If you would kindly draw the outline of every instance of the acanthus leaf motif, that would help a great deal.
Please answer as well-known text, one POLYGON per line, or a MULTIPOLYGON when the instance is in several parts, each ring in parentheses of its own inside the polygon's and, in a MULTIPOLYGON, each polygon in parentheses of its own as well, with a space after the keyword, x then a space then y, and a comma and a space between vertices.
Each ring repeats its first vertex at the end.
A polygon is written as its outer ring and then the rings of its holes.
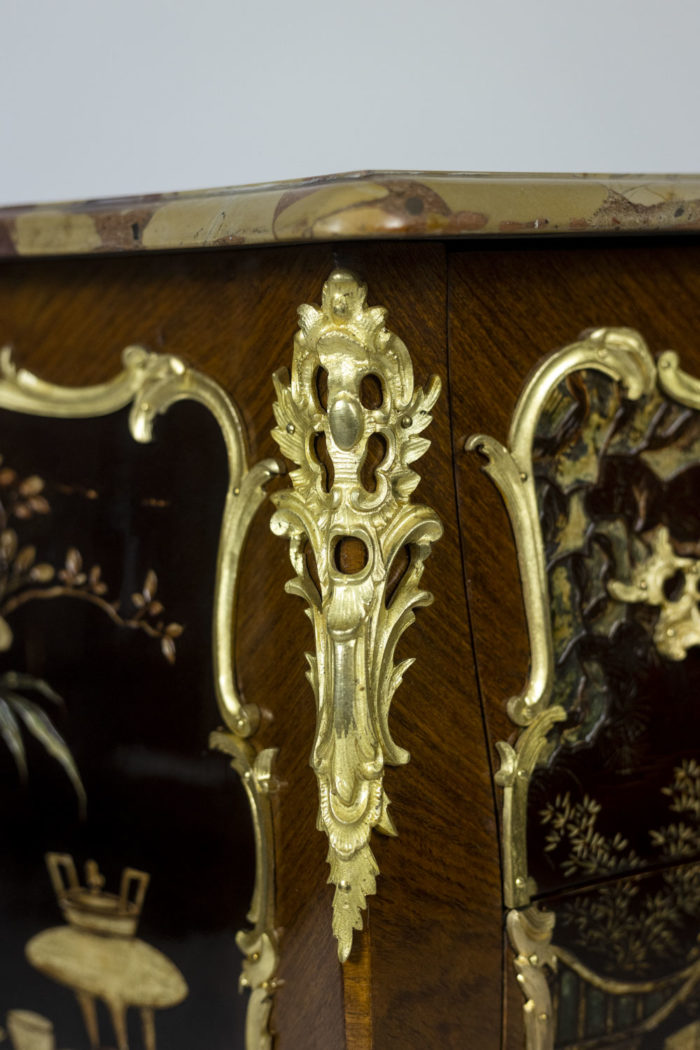
POLYGON ((346 960, 368 895, 375 893, 379 869, 370 846, 372 829, 395 835, 383 782, 384 763, 406 764, 410 755, 392 741, 388 725, 390 702, 412 660, 393 663, 397 640, 414 620, 414 610, 431 602, 433 597, 419 586, 425 560, 443 528, 431 508, 409 503, 420 477, 410 467, 430 446, 422 435, 441 389, 436 376, 424 388, 415 388, 409 352, 399 338, 385 329, 385 310, 366 306, 366 287, 347 271, 335 271, 324 286, 322 308, 305 305, 299 309, 300 328, 295 337, 291 374, 284 370, 275 374, 275 438, 282 452, 297 465, 290 473, 292 488, 274 493, 273 532, 288 539, 295 576, 286 591, 304 597, 315 632, 316 655, 307 655, 310 681, 316 698, 317 723, 311 761, 319 786, 318 826, 328 837, 329 882, 334 885, 333 924, 341 960, 346 960), (372 469, 371 486, 364 475, 371 440, 376 434, 384 454, 372 469), (390 592, 391 567, 402 550, 409 550, 409 563, 390 592), (315 580, 309 571, 308 550, 315 560, 315 580), (319 441, 330 462, 320 461, 319 441))

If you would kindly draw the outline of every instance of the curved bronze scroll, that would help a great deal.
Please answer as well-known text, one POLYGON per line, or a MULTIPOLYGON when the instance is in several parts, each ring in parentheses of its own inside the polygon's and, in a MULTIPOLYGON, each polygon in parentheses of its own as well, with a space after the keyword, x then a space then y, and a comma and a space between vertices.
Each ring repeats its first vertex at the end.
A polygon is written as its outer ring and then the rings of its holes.
POLYGON ((495 779, 504 788, 503 835, 504 901, 509 908, 529 905, 533 890, 528 874, 526 848, 526 811, 529 780, 534 768, 548 756, 547 736, 553 725, 564 718, 563 708, 550 705, 554 667, 549 605, 550 599, 532 465, 532 445, 540 412, 557 385, 569 374, 585 369, 595 369, 622 383, 628 398, 636 399, 653 389, 656 367, 642 338, 630 329, 601 329, 544 359, 533 374, 518 401, 511 423, 508 450, 493 438, 477 434, 468 439, 466 449, 479 451, 488 459, 484 469, 498 486, 507 508, 515 537, 531 653, 529 678, 520 694, 508 700, 507 708, 512 721, 522 728, 514 747, 504 741, 497 744, 502 765, 495 779))
POLYGON ((342 962, 350 955, 353 929, 361 929, 366 896, 375 892, 378 868, 370 847, 372 829, 396 835, 388 810, 389 801, 383 786, 384 763, 405 764, 410 756, 391 739, 388 723, 390 702, 412 659, 393 664, 398 639, 414 619, 414 608, 428 604, 433 597, 419 586, 425 560, 443 528, 433 510, 409 501, 420 479, 410 466, 430 445, 421 435, 431 420, 430 412, 439 394, 440 381, 434 376, 425 389, 414 387, 412 364, 406 346, 384 327, 385 310, 366 306, 366 288, 352 274, 337 270, 324 285, 322 307, 301 306, 290 377, 286 370, 275 375, 277 429, 273 432, 283 454, 299 465, 290 475, 294 489, 274 494, 273 532, 289 538, 291 562, 297 575, 286 588, 306 600, 315 632, 316 656, 307 656, 317 707, 317 727, 311 761, 320 788, 319 826, 329 838, 330 881, 335 885, 333 925, 342 962), (391 593, 389 577, 403 550, 410 552, 408 567, 391 593), (307 550, 312 554, 318 576, 311 575, 307 550), (376 465, 368 475, 374 453, 376 465))
POLYGON ((274 748, 257 753, 249 739, 258 727, 259 712, 256 706, 243 704, 237 692, 233 630, 239 562, 250 521, 265 497, 264 486, 281 468, 274 459, 265 459, 247 469, 244 431, 237 409, 225 391, 214 381, 170 355, 152 353, 139 346, 130 346, 123 351, 123 370, 107 383, 83 387, 66 387, 45 382, 28 371, 14 367, 9 347, 0 351, 0 408, 33 415, 60 418, 91 418, 107 415, 131 405, 129 425, 133 439, 143 443, 151 441, 155 418, 179 400, 192 400, 203 404, 216 419, 226 446, 229 473, 225 508, 220 532, 214 600, 212 652, 218 708, 227 729, 211 733, 210 746, 229 755, 249 798, 256 842, 256 881, 249 917, 254 929, 238 933, 237 942, 245 957, 240 985, 251 989, 246 1026, 246 1050, 268 1050, 273 1045, 268 1024, 278 958, 274 918, 274 861, 270 796, 276 783, 272 773, 274 748))
MULTIPOLYGON (((527 853, 527 806, 531 774, 547 759, 554 745, 548 738, 555 724, 566 717, 563 707, 554 702, 554 646, 550 589, 533 469, 533 445, 540 416, 555 403, 555 392, 562 379, 575 371, 601 372, 622 386, 627 401, 646 399, 638 410, 641 417, 650 419, 662 401, 659 391, 684 406, 700 411, 700 382, 680 372, 676 353, 662 353, 656 366, 641 336, 629 329, 601 329, 583 336, 580 341, 548 356, 535 371, 519 399, 511 425, 508 448, 483 435, 470 437, 466 448, 482 452, 487 459, 485 469, 497 485, 506 504, 515 536, 531 652, 530 674, 521 694, 508 700, 508 713, 519 729, 514 746, 504 742, 497 744, 502 766, 495 777, 504 790, 502 836, 504 895, 510 940, 516 954, 515 966, 525 998, 524 1012, 527 1050, 551 1050, 555 1041, 555 1014, 547 971, 559 967, 584 987, 605 994, 608 1012, 616 1010, 614 999, 626 996, 638 1012, 630 1035, 653 1031, 700 981, 697 961, 660 979, 621 981, 599 975, 564 948, 551 943, 555 916, 532 903, 537 889, 529 872, 527 853), (660 998, 652 1008, 644 999, 653 993, 660 998)), ((665 526, 655 526, 619 579, 609 579, 604 587, 610 598, 622 603, 643 603, 659 610, 648 628, 657 652, 670 661, 684 660, 688 647, 700 644, 700 616, 697 609, 698 561, 673 549, 665 526), (666 585, 672 577, 677 585, 671 597, 666 585)), ((590 810, 589 833, 594 846, 602 850, 607 840, 594 829, 595 800, 586 800, 590 810)), ((568 795, 551 804, 558 820, 568 804, 568 795)), ((626 845, 621 832, 613 842, 619 851, 626 845)), ((696 455, 695 446, 684 452, 686 464, 696 455)), ((558 831, 554 830, 547 849, 555 848, 558 831)), ((575 820, 567 818, 566 828, 574 828, 575 820)), ((620 411, 620 419, 638 418, 620 411)), ((652 833, 661 840, 663 830, 652 833)))

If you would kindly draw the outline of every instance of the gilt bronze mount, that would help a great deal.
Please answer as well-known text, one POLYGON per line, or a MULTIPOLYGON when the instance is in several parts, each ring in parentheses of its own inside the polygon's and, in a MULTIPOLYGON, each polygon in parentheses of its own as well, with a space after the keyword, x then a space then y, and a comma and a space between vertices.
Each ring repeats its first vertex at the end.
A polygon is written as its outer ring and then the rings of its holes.
MULTIPOLYGON (((495 780, 503 789, 503 892, 518 981, 525 996, 524 1013, 527 1050, 628 1045, 659 1029, 698 989, 700 973, 692 936, 698 905, 698 769, 696 760, 683 758, 659 793, 671 801, 661 827, 651 819, 632 847, 629 828, 607 816, 603 802, 574 788, 584 760, 568 774, 572 789, 544 798, 545 774, 560 753, 584 755, 602 730, 624 716, 626 726, 642 725, 650 699, 619 687, 628 704, 624 715, 608 713, 616 699, 603 659, 633 636, 654 681, 676 682, 674 669, 700 641, 698 541, 687 522, 672 535, 675 518, 657 494, 700 464, 700 382, 679 370, 677 354, 665 351, 655 362, 641 336, 629 329, 599 329, 545 358, 535 370, 514 410, 507 447, 482 434, 468 439, 467 448, 481 452, 507 507, 516 543, 531 654, 530 675, 521 693, 507 701, 508 714, 518 728, 515 740, 496 744, 502 763, 495 780), (564 895, 544 908, 537 901, 539 872, 554 871, 552 892, 564 895), (544 804, 537 817, 531 801, 534 781, 544 804), (534 853, 533 842, 541 843, 549 868, 534 853), (690 925, 687 944, 678 934, 690 925)), ((635 765, 625 749, 641 729, 631 728, 629 743, 606 753, 610 769, 626 776, 635 765)), ((557 769, 568 769, 563 756, 557 769)))
POLYGON ((420 478, 410 467, 430 446, 423 436, 441 387, 436 376, 424 388, 414 386, 412 363, 404 343, 385 328, 385 309, 366 306, 366 287, 349 272, 335 271, 324 285, 321 309, 307 304, 299 308, 300 328, 295 337, 291 377, 285 369, 274 376, 276 395, 274 436, 283 454, 297 465, 290 473, 293 488, 272 494, 277 509, 271 522, 273 532, 288 539, 295 576, 285 588, 306 600, 316 639, 316 655, 308 655, 309 677, 316 698, 317 725, 311 760, 319 788, 318 824, 328 837, 329 881, 334 884, 333 925, 341 961, 348 959, 354 930, 362 928, 361 910, 376 887, 377 864, 370 845, 372 829, 396 835, 382 778, 385 764, 406 764, 410 754, 393 742, 388 725, 390 702, 412 660, 393 663, 397 641, 414 619, 414 609, 428 604, 433 597, 419 586, 425 560, 443 528, 431 508, 410 502, 420 478), (397 582, 392 574, 405 554, 408 560, 397 582))
MULTIPOLYGON (((248 916, 253 928, 238 932, 236 942, 245 956, 239 985, 251 991, 247 1012, 245 1042, 247 1050, 270 1050, 273 1041, 269 1023, 278 962, 278 948, 274 917, 274 853, 271 801, 277 783, 272 771, 276 749, 258 750, 252 741, 261 717, 256 706, 243 703, 236 684, 234 621, 240 559, 250 523, 265 496, 264 487, 281 468, 273 458, 247 466, 245 433, 238 410, 230 397, 214 380, 190 367, 175 356, 150 352, 139 346, 129 346, 122 352, 123 369, 111 380, 94 386, 68 387, 45 382, 27 370, 15 366, 9 346, 0 351, 0 408, 37 416, 64 419, 88 419, 109 415, 129 406, 129 429, 133 440, 145 444, 152 440, 155 420, 175 403, 186 399, 202 404, 216 420, 226 449, 228 470, 225 506, 220 528, 213 605, 212 657, 217 706, 224 727, 210 733, 210 747, 226 754, 241 778, 250 806, 254 832, 256 861, 253 898, 248 916)), ((8 647, 12 636, 0 622, 0 650, 8 647)))

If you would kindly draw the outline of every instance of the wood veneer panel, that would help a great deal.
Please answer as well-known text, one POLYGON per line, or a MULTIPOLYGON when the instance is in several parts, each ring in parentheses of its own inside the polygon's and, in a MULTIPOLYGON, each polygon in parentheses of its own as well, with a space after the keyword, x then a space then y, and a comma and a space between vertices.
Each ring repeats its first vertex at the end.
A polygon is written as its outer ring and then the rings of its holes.
POLYGON ((497 837, 483 732, 468 636, 452 471, 445 342, 446 284, 442 248, 430 254, 417 246, 410 251, 396 249, 389 255, 368 246, 366 256, 342 254, 340 261, 361 273, 370 288, 370 301, 389 307, 388 325, 409 347, 418 384, 437 372, 444 384, 427 436, 432 446, 415 466, 422 479, 414 498, 436 509, 446 529, 427 562, 422 583, 436 596, 433 606, 418 612, 416 623, 406 631, 397 656, 417 657, 393 701, 391 719, 394 738, 411 753, 410 765, 386 771, 386 785, 399 835, 397 839, 374 838, 380 873, 377 896, 370 898, 372 1011, 375 1047, 385 1050, 432 1047, 459 1048, 469 1045, 489 1050, 499 1045, 501 951, 500 902, 497 837))
MULTIPOLYGON (((263 505, 254 522, 242 569, 238 627, 241 684, 246 700, 258 703, 267 714, 257 742, 281 748, 276 770, 284 785, 275 799, 278 864, 278 921, 282 930, 282 962, 274 1015, 280 1050, 346 1050, 477 1046, 486 1050, 499 1046, 501 940, 496 832, 487 761, 468 638, 452 473, 448 397, 444 391, 428 434, 433 444, 417 466, 423 480, 415 498, 436 508, 447 529, 427 564, 424 581, 437 598, 404 636, 398 656, 417 657, 393 704, 392 727, 396 740, 412 753, 411 764, 385 774, 399 839, 374 838, 381 874, 367 914, 372 939, 357 944, 344 981, 331 932, 331 888, 327 886, 326 844, 316 829, 317 788, 308 763, 315 723, 313 696, 306 680, 303 653, 313 643, 302 603, 285 595, 282 587, 291 574, 285 544, 269 532, 270 504, 263 505)), ((116 372, 122 347, 135 342, 184 357, 233 393, 249 431, 251 461, 278 452, 270 437, 273 395, 270 373, 290 362, 297 305, 320 300, 321 286, 334 265, 349 266, 369 283, 369 302, 389 308, 388 324, 409 346, 419 384, 435 371, 446 381, 446 265, 442 246, 366 244, 147 257, 20 261, 4 264, 0 286, 0 343, 13 343, 18 363, 52 381, 77 385, 102 381, 116 372)))
MULTIPOLYGON (((492 482, 480 475, 477 456, 458 452, 466 435, 476 432, 489 433, 505 444, 512 410, 529 371, 544 354, 575 339, 581 330, 603 326, 630 326, 640 331, 655 354, 670 346, 678 350, 685 370, 700 373, 700 342, 697 337, 700 314, 700 244, 695 240, 682 243, 629 241, 614 245, 591 241, 541 243, 527 248, 517 243, 481 250, 456 252, 450 256, 450 351, 461 531, 463 536, 476 659, 490 743, 511 737, 513 729, 505 714, 504 701, 521 688, 527 673, 529 655, 514 550, 508 521, 492 482)), ((521 1019, 510 993, 505 1046, 514 1049, 523 1045, 521 1019)))
MULTIPOLYGON (((317 296, 334 260, 328 251, 316 250, 303 256, 287 251, 36 262, 5 266, 0 287, 0 342, 14 344, 17 361, 47 379, 76 385, 104 380, 118 370, 120 350, 129 343, 139 342, 154 350, 178 354, 215 379, 235 397, 248 429, 251 461, 277 453, 271 437, 273 393, 270 372, 290 361, 297 304, 317 296)), ((241 686, 246 699, 259 704, 269 716, 256 742, 280 748, 276 771, 285 785, 275 799, 278 858, 278 923, 283 928, 281 976, 285 983, 276 996, 275 1022, 280 1032, 279 1050, 345 1048, 341 975, 328 920, 325 853, 322 837, 315 831, 316 787, 307 761, 314 727, 313 699, 304 676, 303 647, 310 644, 310 630, 301 605, 284 595, 283 582, 291 575, 285 546, 269 530, 270 504, 264 504, 254 521, 243 564, 238 617, 241 686)), ((231 994, 236 994, 237 973, 231 974, 231 994)), ((197 813, 186 813, 182 819, 195 822, 197 813)), ((212 699, 212 728, 218 717, 212 699)), ((200 891, 206 892, 206 871, 200 891)))

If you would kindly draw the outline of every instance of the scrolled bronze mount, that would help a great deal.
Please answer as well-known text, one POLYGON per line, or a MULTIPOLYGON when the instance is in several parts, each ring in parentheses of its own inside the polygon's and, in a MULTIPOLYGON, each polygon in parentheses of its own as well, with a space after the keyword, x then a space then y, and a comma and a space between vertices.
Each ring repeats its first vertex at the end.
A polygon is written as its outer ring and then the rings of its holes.
POLYGON ((283 454, 298 466, 290 473, 293 489, 274 493, 273 531, 289 540, 291 561, 296 574, 285 589, 307 601, 315 635, 316 654, 307 656, 317 707, 317 725, 311 760, 319 788, 319 826, 329 838, 330 881, 335 885, 333 925, 342 962, 350 955, 353 929, 361 929, 366 896, 375 892, 378 868, 370 846, 372 829, 395 836, 383 782, 384 763, 405 764, 410 756, 392 740, 388 725, 390 702, 412 660, 393 663, 397 641, 414 619, 414 609, 428 604, 433 597, 419 586, 425 560, 443 528, 430 508, 410 503, 420 478, 410 467, 430 446, 422 436, 441 387, 434 376, 425 389, 415 388, 409 352, 399 338, 385 328, 385 310, 366 306, 366 288, 350 273, 336 270, 324 285, 322 308, 306 305, 299 309, 300 327, 295 339, 291 377, 285 370, 275 375, 277 429, 272 432, 283 454), (410 552, 407 567, 390 592, 391 569, 406 549, 410 552))

